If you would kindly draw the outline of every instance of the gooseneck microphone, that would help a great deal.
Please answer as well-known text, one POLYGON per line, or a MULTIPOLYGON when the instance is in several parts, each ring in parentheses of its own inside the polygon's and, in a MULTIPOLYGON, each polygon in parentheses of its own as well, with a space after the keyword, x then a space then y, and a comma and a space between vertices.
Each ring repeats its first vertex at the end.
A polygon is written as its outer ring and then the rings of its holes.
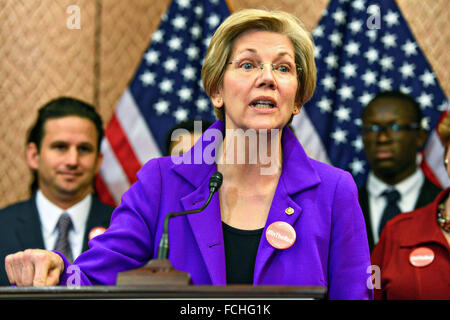
POLYGON ((163 228, 163 233, 159 245, 158 255, 158 259, 168 259, 169 242, 168 241, 168 230, 169 220, 173 217, 194 213, 197 213, 202 211, 207 207, 211 200, 215 192, 219 189, 222 184, 223 178, 222 174, 217 170, 210 178, 209 183, 209 187, 210 191, 209 196, 207 200, 202 207, 192 210, 168 213, 165 218, 163 228))

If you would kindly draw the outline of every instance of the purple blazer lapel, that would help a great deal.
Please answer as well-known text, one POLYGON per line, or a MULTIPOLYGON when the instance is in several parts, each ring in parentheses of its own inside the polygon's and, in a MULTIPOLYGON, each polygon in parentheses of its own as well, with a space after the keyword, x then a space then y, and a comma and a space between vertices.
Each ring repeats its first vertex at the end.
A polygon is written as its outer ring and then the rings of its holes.
MULTIPOLYGON (((199 248, 208 271, 213 285, 226 285, 225 255, 222 231, 219 196, 216 192, 206 209, 198 213, 186 215, 196 240, 196 244, 199 248)), ((191 210, 201 207, 205 202, 209 195, 209 179, 206 179, 202 185, 192 193, 181 199, 182 204, 185 210, 191 210)))
MULTIPOLYGON (((283 250, 272 247, 267 240, 266 235, 267 229, 273 222, 282 221, 287 223, 295 228, 295 225, 301 216, 302 214, 302 208, 290 197, 285 188, 283 183, 279 183, 273 199, 266 224, 261 238, 255 263, 254 278, 254 284, 258 284, 263 270, 272 255, 279 251, 285 251, 283 250), (286 212, 287 207, 293 209, 293 214, 287 214, 286 212)), ((297 234, 296 242, 299 241, 299 235, 297 234)))

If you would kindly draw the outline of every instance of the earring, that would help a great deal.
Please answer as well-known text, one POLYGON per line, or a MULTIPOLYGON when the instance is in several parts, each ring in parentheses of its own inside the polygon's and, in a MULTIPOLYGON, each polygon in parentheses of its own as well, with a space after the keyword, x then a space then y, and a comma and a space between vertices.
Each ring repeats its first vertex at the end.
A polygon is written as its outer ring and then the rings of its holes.
POLYGON ((444 163, 447 167, 449 161, 447 157, 444 161, 444 163))

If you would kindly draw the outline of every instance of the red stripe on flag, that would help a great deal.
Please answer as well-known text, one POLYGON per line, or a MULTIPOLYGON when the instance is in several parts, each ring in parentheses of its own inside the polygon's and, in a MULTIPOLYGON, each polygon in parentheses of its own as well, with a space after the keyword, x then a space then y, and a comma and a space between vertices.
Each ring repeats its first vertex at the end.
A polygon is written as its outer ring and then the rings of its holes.
POLYGON ((129 143, 128 139, 119 122, 115 114, 114 114, 105 131, 105 135, 108 139, 110 145, 117 159, 129 180, 130 184, 134 183, 137 179, 136 174, 141 167, 141 165, 138 159, 135 154, 133 149, 129 143))
POLYGON ((114 200, 111 194, 110 193, 108 188, 100 174, 95 175, 95 190, 97 195, 101 202, 108 204, 115 207, 117 205, 114 200))
MULTIPOLYGON (((422 161, 420 166, 426 177, 436 185, 442 188, 442 186, 440 182, 435 175, 433 171, 425 160, 423 161, 422 161)), ((423 152, 422 153, 423 155, 423 152)))

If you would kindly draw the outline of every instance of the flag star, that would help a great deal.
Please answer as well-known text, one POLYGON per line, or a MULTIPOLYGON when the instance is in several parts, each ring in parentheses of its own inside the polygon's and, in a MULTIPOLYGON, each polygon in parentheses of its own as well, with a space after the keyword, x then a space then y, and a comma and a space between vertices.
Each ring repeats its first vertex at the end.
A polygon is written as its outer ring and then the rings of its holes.
POLYGON ((187 120, 188 116, 188 110, 187 110, 183 108, 179 107, 173 114, 173 115, 178 123, 179 122, 187 120))
POLYGON ((391 10, 389 10, 389 11, 385 16, 384 14, 384 19, 386 23, 389 27, 393 27, 391 26, 395 25, 399 24, 399 20, 398 22, 399 17, 398 13, 395 12, 391 10))
POLYGON ((379 55, 377 50, 374 48, 370 48, 364 53, 364 57, 368 60, 369 63, 373 63, 377 60, 379 55))
POLYGON ((383 70, 384 71, 385 71, 389 70, 393 68, 393 58, 388 56, 382 56, 384 57, 380 60, 380 64, 383 70))
POLYGON ((406 94, 411 94, 412 90, 412 89, 413 88, 402 85, 400 85, 399 88, 400 91, 406 94))
POLYGON ((368 93, 366 90, 358 99, 358 100, 361 104, 363 107, 367 106, 367 105, 372 99, 374 95, 375 94, 368 93))
POLYGON ((158 30, 154 32, 152 36, 152 42, 158 43, 162 41, 164 36, 164 31, 160 30, 158 30))
POLYGON ((186 102, 192 100, 192 89, 184 86, 183 88, 178 91, 178 93, 177 93, 180 98, 181 103, 182 102, 186 102))
POLYGON ((403 78, 406 79, 409 77, 413 77, 414 73, 414 68, 415 68, 414 64, 409 64, 406 62, 404 62, 402 66, 401 66, 399 70, 402 75, 403 78))
POLYGON ((335 143, 337 145, 341 143, 346 143, 347 141, 347 137, 348 132, 339 128, 335 128, 337 129, 331 134, 331 136, 335 143))
POLYGON ((433 97, 432 94, 426 94, 424 91, 417 99, 423 110, 424 109, 427 107, 432 107, 432 101, 433 97))
POLYGON ((336 24, 344 24, 346 21, 346 14, 343 10, 339 9, 337 10, 332 15, 333 19, 335 20, 336 24))
POLYGON ((182 74, 186 81, 190 80, 192 81, 196 79, 196 69, 191 66, 187 66, 182 70, 182 74))
POLYGON ((388 78, 382 77, 379 82, 378 85, 382 90, 391 90, 392 88, 392 82, 393 80, 388 78))
POLYGON ((361 77, 365 84, 365 86, 369 86, 376 83, 377 73, 368 69, 361 77))
POLYGON ((145 56, 144 57, 148 65, 150 65, 158 62, 159 61, 159 57, 160 53, 158 51, 151 49, 145 54, 145 56))
POLYGON ((366 35, 372 43, 373 42, 376 40, 377 36, 377 29, 368 29, 370 30, 366 31, 366 35))
POLYGON ((168 72, 172 72, 176 71, 178 62, 177 60, 173 58, 170 58, 164 62, 163 66, 167 73, 168 72))
POLYGON ((415 42, 411 41, 408 40, 401 48, 404 52, 407 57, 417 54, 417 45, 415 42))
POLYGON ((351 170, 353 175, 357 175, 361 173, 364 173, 364 163, 363 161, 358 159, 359 158, 354 158, 352 162, 349 165, 349 166, 351 170))
POLYGON ((354 55, 359 54, 359 46, 360 46, 357 42, 351 41, 345 46, 345 50, 346 50, 349 56, 353 56, 354 55))
POLYGON ((194 9, 194 13, 195 13, 197 17, 201 17, 203 16, 203 12, 204 12, 202 7, 200 6, 196 6, 194 9))
POLYGON ((169 79, 165 78, 159 85, 160 89, 163 93, 170 93, 173 89, 173 81, 169 79))
POLYGON ((364 146, 362 139, 362 138, 359 134, 356 139, 351 143, 355 150, 355 151, 360 152, 363 150, 364 146))
POLYGON ((438 106, 438 111, 444 112, 442 111, 445 111, 450 110, 450 100, 446 100, 448 101, 443 101, 441 105, 438 106))
POLYGON ((335 115, 337 118, 339 122, 344 121, 348 121, 350 120, 350 116, 351 110, 350 108, 346 108, 342 106, 340 108, 335 111, 335 115))
POLYGON ((347 79, 356 76, 356 72, 357 66, 356 64, 352 64, 349 62, 341 68, 341 70, 343 73, 345 78, 347 79))
POLYGON ((338 60, 337 56, 331 53, 325 58, 325 62, 328 66, 328 68, 337 68, 338 66, 338 60))
POLYGON ((335 31, 331 34, 330 34, 328 38, 331 42, 333 46, 340 46, 342 43, 342 34, 336 31, 335 31))
POLYGON ((335 88, 335 78, 328 74, 321 80, 321 83, 327 91, 336 89, 335 88))
POLYGON ((420 126, 425 130, 430 130, 430 118, 428 116, 424 116, 421 121, 421 122, 420 126))
POLYGON ((168 47, 172 50, 180 50, 181 48, 182 42, 182 38, 181 38, 174 36, 168 42, 168 47))
POLYGON ((435 77, 433 73, 428 70, 426 70, 420 77, 420 79, 422 82, 424 86, 424 87, 428 87, 430 85, 434 85, 435 83, 435 77))
POLYGON ((318 37, 322 37, 324 34, 324 27, 323 25, 319 25, 315 27, 312 32, 313 37, 318 38, 318 37))
POLYGON ((363 25, 363 22, 360 20, 353 20, 349 25, 349 27, 352 33, 354 34, 359 33, 363 25))
POLYGON ((184 9, 189 8, 191 5, 191 1, 189 0, 178 0, 176 1, 178 5, 178 6, 184 9))
POLYGON ((200 111, 206 111, 208 109, 209 105, 208 100, 204 98, 199 98, 196 102, 197 109, 200 111))
POLYGON ((147 70, 142 74, 139 77, 139 78, 142 82, 143 86, 153 85, 155 82, 155 73, 153 73, 147 70))
POLYGON ((353 92, 354 88, 350 86, 344 85, 337 91, 343 101, 353 98, 353 92))
POLYGON ((191 28, 190 32, 194 39, 199 39, 201 37, 202 29, 197 23, 196 25, 195 25, 191 28))
POLYGON ((360 11, 365 10, 365 4, 363 0, 355 0, 354 2, 353 0, 352 6, 354 9, 360 11))
POLYGON ((168 113, 170 104, 169 101, 163 100, 159 100, 154 106, 155 109, 157 113, 157 115, 162 115, 160 114, 168 113))
POLYGON ((210 28, 212 29, 216 28, 216 27, 220 22, 220 17, 218 15, 214 14, 207 19, 207 22, 210 28))
POLYGON ((189 59, 194 60, 198 58, 199 54, 199 49, 195 46, 191 45, 186 51, 187 56, 188 54, 189 59))
POLYGON ((320 47, 322 46, 318 46, 318 45, 314 47, 314 57, 316 58, 320 58, 320 52, 322 48, 320 47))
POLYGON ((331 109, 332 100, 330 99, 328 99, 324 96, 317 104, 317 105, 320 109, 321 113, 330 112, 331 112, 332 108, 331 109))
POLYGON ((212 37, 213 36, 210 36, 206 37, 203 41, 203 43, 206 49, 209 45, 212 37))
POLYGON ((179 15, 177 15, 171 22, 174 27, 175 30, 180 30, 185 28, 186 26, 186 18, 179 15))
POLYGON ((397 40, 395 35, 387 33, 381 38, 381 42, 383 42, 385 48, 388 49, 391 47, 395 47, 396 45, 396 40, 397 40))

